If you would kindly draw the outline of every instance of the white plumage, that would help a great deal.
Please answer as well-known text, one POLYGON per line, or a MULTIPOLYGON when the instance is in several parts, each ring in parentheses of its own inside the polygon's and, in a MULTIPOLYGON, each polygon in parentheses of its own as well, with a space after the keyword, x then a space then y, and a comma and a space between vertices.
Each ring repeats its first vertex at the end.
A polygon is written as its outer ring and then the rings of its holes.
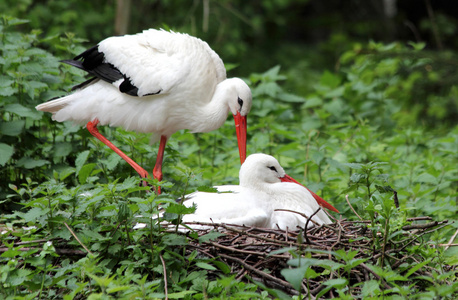
MULTIPOLYGON (((264 154, 252 154, 246 160, 241 167, 239 175, 240 185, 217 186, 219 193, 196 192, 185 196, 184 205, 190 207, 195 203, 197 208, 194 214, 183 215, 183 222, 209 222, 233 224, 269 228, 278 228, 295 230, 297 226, 304 227, 307 219, 299 214, 283 211, 274 211, 278 209, 285 209, 294 211, 304 214, 309 217, 321 207, 315 198, 305 187, 290 181, 289 177, 274 157, 264 154)), ((322 209, 321 210, 311 219, 319 224, 328 224, 332 222, 322 209)), ((326 202, 317 196, 320 202, 326 202)), ((309 222, 309 227, 314 225, 309 222)))
MULTIPOLYGON (((160 149, 165 148, 165 142, 175 132, 182 129, 188 129, 192 132, 207 132, 219 128, 225 121, 229 112, 233 114, 236 121, 237 133, 241 162, 246 158, 246 117, 250 110, 252 98, 251 92, 247 84, 239 78, 226 79, 226 72, 222 61, 206 42, 186 34, 151 29, 139 34, 108 38, 74 58, 65 62, 86 71, 96 79, 82 84, 70 95, 38 105, 37 110, 51 112, 55 121, 72 121, 78 123, 93 122, 87 125, 92 134, 111 147, 97 131, 96 124, 124 127, 128 130, 154 133, 153 141, 161 140, 160 149)), ((158 153, 154 176, 162 178, 162 154, 158 153)))

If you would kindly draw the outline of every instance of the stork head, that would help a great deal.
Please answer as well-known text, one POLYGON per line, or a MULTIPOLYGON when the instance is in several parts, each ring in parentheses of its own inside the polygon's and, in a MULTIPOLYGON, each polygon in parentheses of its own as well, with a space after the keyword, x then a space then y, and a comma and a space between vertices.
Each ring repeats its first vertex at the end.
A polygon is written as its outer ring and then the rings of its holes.
POLYGON ((230 81, 231 87, 234 92, 229 100, 229 108, 234 116, 236 131, 238 142, 239 152, 241 164, 243 164, 246 158, 246 146, 247 124, 247 115, 251 109, 252 103, 252 96, 251 91, 247 84, 242 80, 238 78, 232 78, 225 81, 230 81))
POLYGON ((282 182, 288 182, 300 185, 305 189, 307 189, 319 205, 335 212, 340 212, 326 201, 290 176, 286 174, 284 170, 276 159, 272 156, 260 153, 256 153, 249 156, 243 164, 240 170, 239 177, 241 186, 256 188, 257 187, 261 188, 265 184, 270 184, 282 182))

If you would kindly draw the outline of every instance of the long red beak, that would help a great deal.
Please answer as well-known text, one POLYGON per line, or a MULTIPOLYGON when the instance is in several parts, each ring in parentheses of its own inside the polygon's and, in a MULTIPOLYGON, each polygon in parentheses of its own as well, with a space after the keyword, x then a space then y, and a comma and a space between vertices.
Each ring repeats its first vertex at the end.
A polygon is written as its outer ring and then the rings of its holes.
POLYGON ((312 195, 315 199, 319 205, 332 211, 339 213, 339 211, 334 207, 319 196, 312 191, 308 189, 308 188, 301 184, 289 175, 285 175, 285 176, 279 179, 283 182, 292 182, 301 185, 307 189, 312 195))
POLYGON ((242 165, 243 164, 246 158, 246 146, 247 124, 247 117, 245 116, 241 116, 240 112, 236 112, 238 113, 232 116, 234 116, 236 131, 238 143, 240 159, 242 165))

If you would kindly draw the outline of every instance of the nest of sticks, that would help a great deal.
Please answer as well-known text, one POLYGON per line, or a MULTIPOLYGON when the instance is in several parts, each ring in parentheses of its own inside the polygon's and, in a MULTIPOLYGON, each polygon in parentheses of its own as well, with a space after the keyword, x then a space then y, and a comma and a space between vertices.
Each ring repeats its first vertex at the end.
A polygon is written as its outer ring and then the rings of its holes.
MULTIPOLYGON (((426 260, 420 254, 416 255, 407 251, 408 246, 422 243, 422 236, 447 226, 448 221, 434 221, 429 217, 407 218, 413 224, 402 227, 402 239, 394 243, 386 240, 380 232, 375 232, 368 227, 369 221, 355 221, 337 220, 332 224, 311 227, 306 230, 289 231, 240 226, 234 225, 196 222, 186 224, 201 225, 205 229, 197 230, 199 238, 190 238, 185 250, 190 253, 195 250, 203 257, 222 261, 231 268, 230 273, 236 275, 236 279, 248 282, 252 280, 260 282, 269 288, 280 290, 290 295, 298 295, 298 291, 282 276, 281 271, 286 268, 292 268, 286 262, 293 258, 292 253, 277 251, 288 247, 295 248, 295 253, 307 253, 308 257, 319 259, 326 259, 345 264, 343 260, 337 259, 331 252, 341 249, 347 252, 351 250, 357 252, 355 259, 364 258, 368 260, 350 269, 349 274, 350 286, 372 279, 381 280, 383 287, 387 289, 393 288, 388 283, 383 281, 367 264, 382 266, 389 265, 392 270, 396 270, 405 262, 420 263, 426 260), (200 238, 213 231, 224 233, 211 241, 200 238)), ((338 278, 338 274, 334 272, 322 272, 324 268, 311 266, 322 274, 314 279, 303 280, 301 287, 301 294, 314 296, 327 287, 323 283, 330 279, 338 278)), ((430 276, 429 269, 421 268, 414 272, 414 276, 430 276)), ((325 296, 332 297, 332 288, 325 296)), ((221 271, 214 271, 216 277, 221 271)), ((361 285, 355 289, 360 289, 361 285)))

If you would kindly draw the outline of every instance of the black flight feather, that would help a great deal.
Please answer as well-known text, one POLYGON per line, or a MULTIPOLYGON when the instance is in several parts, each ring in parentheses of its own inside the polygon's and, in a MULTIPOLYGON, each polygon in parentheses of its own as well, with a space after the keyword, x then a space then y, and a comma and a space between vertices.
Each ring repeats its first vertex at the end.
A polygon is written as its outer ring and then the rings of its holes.
MULTIPOLYGON (((118 89, 123 93, 133 96, 138 96, 138 87, 134 86, 130 79, 126 75, 122 73, 113 65, 105 61, 105 57, 104 53, 99 51, 98 46, 97 45, 88 49, 71 60, 62 60, 61 62, 65 63, 83 70, 94 76, 103 80, 109 83, 117 82, 120 79, 124 79, 118 89)), ((90 83, 93 79, 87 81, 73 88, 73 89, 83 87, 90 83)))

